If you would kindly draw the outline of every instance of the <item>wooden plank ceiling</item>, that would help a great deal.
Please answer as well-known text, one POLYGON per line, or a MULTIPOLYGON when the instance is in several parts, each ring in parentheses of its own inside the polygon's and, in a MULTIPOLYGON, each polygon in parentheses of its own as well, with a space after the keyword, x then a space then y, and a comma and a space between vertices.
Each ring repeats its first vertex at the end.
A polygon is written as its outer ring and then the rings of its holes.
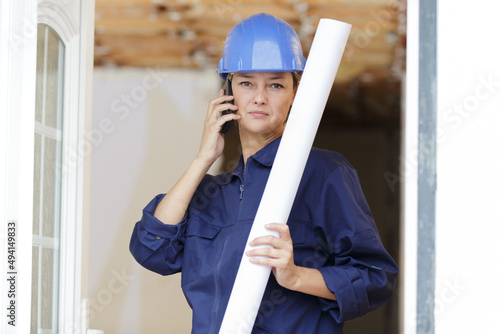
POLYGON ((292 25, 300 35, 306 57, 320 18, 330 18, 350 23, 354 26, 335 83, 351 85, 355 82, 370 82, 379 87, 379 81, 394 81, 404 69, 406 24, 406 0, 255 0, 251 1, 237 0, 96 0, 95 47, 95 66, 108 66, 188 68, 216 68, 222 52, 224 38, 232 27, 242 19, 256 13, 266 12, 280 17, 292 25))

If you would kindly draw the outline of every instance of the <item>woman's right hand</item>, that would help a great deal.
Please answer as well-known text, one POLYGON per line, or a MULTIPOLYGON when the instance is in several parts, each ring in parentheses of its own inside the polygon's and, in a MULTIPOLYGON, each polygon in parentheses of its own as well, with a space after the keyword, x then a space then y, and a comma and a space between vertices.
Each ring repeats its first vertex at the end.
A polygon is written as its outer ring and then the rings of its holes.
POLYGON ((233 96, 225 96, 223 90, 221 90, 218 97, 210 100, 204 126, 200 148, 198 154, 180 178, 165 196, 155 209, 154 216, 165 224, 172 225, 179 223, 183 218, 190 202, 195 192, 201 181, 211 166, 222 153, 224 146, 224 138, 220 131, 223 124, 227 121, 240 119, 240 116, 236 114, 229 114, 219 117, 223 110, 231 109, 236 112, 239 108, 232 104, 224 104, 223 102, 232 100, 233 96))
POLYGON ((198 158, 202 159, 211 165, 215 162, 218 157, 222 154, 224 146, 224 135, 220 133, 221 128, 224 123, 231 120, 237 120, 241 118, 241 116, 237 114, 228 114, 221 116, 222 111, 230 109, 237 113, 238 108, 236 105, 228 103, 223 103, 233 100, 233 96, 224 95, 224 90, 221 89, 217 98, 210 100, 209 103, 206 117, 204 122, 204 126, 200 148, 197 157, 198 158))

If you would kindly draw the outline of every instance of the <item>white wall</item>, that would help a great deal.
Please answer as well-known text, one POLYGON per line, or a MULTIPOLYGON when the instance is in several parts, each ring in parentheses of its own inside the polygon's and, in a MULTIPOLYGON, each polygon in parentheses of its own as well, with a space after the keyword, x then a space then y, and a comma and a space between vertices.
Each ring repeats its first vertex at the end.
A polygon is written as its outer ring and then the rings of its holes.
POLYGON ((181 291, 179 275, 164 277, 148 271, 136 263, 128 249, 130 238, 134 224, 140 219, 143 207, 158 193, 167 192, 195 155, 200 144, 202 126, 209 99, 216 97, 222 83, 214 71, 177 71, 162 69, 96 69, 94 76, 93 134, 87 138, 92 147, 92 168, 90 228, 89 293, 91 328, 104 330, 106 334, 169 333, 190 333, 191 313, 181 291))
POLYGON ((500 274, 499 258, 500 250, 500 46, 498 42, 500 4, 496 1, 479 0, 472 2, 438 1, 438 123, 439 135, 437 163, 436 240, 436 304, 435 309, 436 333, 492 333, 500 328, 500 287, 498 283, 500 274))

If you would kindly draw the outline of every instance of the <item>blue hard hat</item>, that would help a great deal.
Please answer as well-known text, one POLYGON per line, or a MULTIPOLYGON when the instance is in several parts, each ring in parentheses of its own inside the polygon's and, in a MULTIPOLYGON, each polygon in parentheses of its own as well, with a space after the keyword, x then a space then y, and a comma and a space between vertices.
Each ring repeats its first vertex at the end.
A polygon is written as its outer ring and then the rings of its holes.
POLYGON ((222 57, 219 62, 219 66, 217 72, 224 81, 228 74, 234 72, 302 72, 304 69, 305 61, 300 40, 294 29, 287 23, 283 20, 274 16, 263 13, 259 13, 251 16, 243 20, 233 27, 227 36, 224 44, 222 57))

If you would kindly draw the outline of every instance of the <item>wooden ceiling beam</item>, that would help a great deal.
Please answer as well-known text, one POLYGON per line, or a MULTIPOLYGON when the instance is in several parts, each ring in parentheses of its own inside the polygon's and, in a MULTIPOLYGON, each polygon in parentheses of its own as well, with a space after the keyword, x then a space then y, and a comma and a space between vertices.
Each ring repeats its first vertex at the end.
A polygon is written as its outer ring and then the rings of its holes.
MULTIPOLYGON (((137 5, 160 4, 169 6, 174 5, 194 6, 199 4, 206 5, 213 5, 217 2, 213 0, 185 0, 181 1, 161 0, 157 0, 154 2, 150 0, 96 0, 96 6, 105 5, 125 4, 130 5, 137 5)), ((345 0, 307 0, 307 5, 328 5, 346 7, 359 7, 368 8, 388 6, 394 3, 394 0, 359 0, 349 2, 345 0)), ((250 3, 262 5, 263 4, 271 4, 292 5, 294 4, 289 0, 225 0, 223 2, 228 5, 237 6, 242 5, 246 5, 250 3)))
POLYGON ((158 56, 140 57, 142 58, 123 56, 117 56, 113 57, 96 57, 95 60, 96 64, 106 65, 111 64, 119 66, 142 67, 149 67, 154 68, 158 67, 163 68, 197 68, 198 66, 194 61, 188 58, 158 56))
MULTIPOLYGON (((117 4, 138 5, 158 4, 160 5, 173 6, 177 5, 180 6, 184 6, 209 5, 213 5, 217 2, 223 2, 228 5, 232 5, 234 6, 241 5, 245 5, 249 3, 266 4, 272 3, 279 4, 290 5, 290 0, 223 0, 218 1, 210 0, 178 0, 174 1, 170 0, 154 0, 156 1, 148 0, 96 0, 96 6, 101 5, 113 5, 117 4)), ((344 1, 346 0, 337 0, 337 2, 344 1)))
POLYGON ((353 1, 339 0, 307 0, 307 2, 310 6, 319 5, 327 5, 343 7, 343 8, 348 7, 356 7, 368 9, 372 9, 374 8, 393 5, 395 0, 357 0, 353 1))
POLYGON ((95 0, 96 8, 102 6, 141 6, 156 5, 173 6, 186 7, 192 5, 195 1, 181 1, 159 0, 102 0, 95 0))
MULTIPOLYGON (((316 28, 320 18, 326 17, 350 23, 354 26, 335 82, 346 82, 358 77, 360 73, 382 69, 387 72, 393 67, 398 39, 399 11, 393 0, 302 0, 298 2, 287 0, 256 0, 252 1, 232 0, 96 0, 96 66, 110 64, 118 66, 195 68, 206 67, 216 67, 222 52, 224 39, 231 28, 242 19, 253 14, 261 12, 263 8, 268 12, 284 19, 300 33, 304 23, 302 14, 307 15, 307 23, 316 28)), ((308 32, 301 35, 306 57, 314 34, 308 32)))
MULTIPOLYGON (((198 7, 192 7, 183 14, 183 18, 195 21, 195 20, 227 22, 231 27, 242 19, 255 14, 263 12, 262 4, 257 2, 220 1, 213 1, 209 4, 205 4, 198 7)), ((299 15, 290 4, 280 4, 267 1, 265 7, 265 12, 279 17, 286 21, 298 21, 299 15)))
POLYGON ((181 55, 188 55, 194 53, 195 49, 195 43, 191 41, 174 40, 170 39, 166 36, 161 35, 145 36, 119 36, 119 37, 104 35, 98 35, 96 38, 96 46, 106 46, 109 50, 109 54, 116 53, 135 55, 135 56, 140 57, 146 54, 168 55, 170 54, 178 56, 181 55))
POLYGON ((96 33, 124 34, 129 35, 153 34, 158 32, 177 31, 179 30, 179 23, 167 20, 152 20, 145 18, 109 18, 105 19, 98 19, 95 23, 96 33))

